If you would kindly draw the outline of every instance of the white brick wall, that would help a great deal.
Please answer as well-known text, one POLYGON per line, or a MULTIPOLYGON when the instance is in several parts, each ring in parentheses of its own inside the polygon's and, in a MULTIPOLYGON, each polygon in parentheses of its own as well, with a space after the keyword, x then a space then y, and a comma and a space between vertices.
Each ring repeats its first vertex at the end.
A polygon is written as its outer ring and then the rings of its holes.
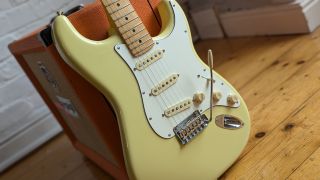
MULTIPOLYGON (((30 32, 43 25, 47 24, 53 16, 55 16, 57 10, 66 10, 79 4, 94 1, 92 0, 0 0, 0 161, 0 171, 11 163, 13 162, 6 153, 6 143, 13 147, 9 142, 22 134, 35 123, 42 120, 48 120, 51 114, 38 94, 14 58, 10 53, 7 47, 9 43, 20 38, 30 32), (4 154, 9 157, 3 160, 4 154)), ((13 152, 18 149, 13 149, 11 153, 14 160, 21 158, 21 152, 13 152)), ((27 151, 21 150, 24 154, 33 149, 29 147, 27 151)), ((30 144, 38 144, 40 143, 27 142, 30 144)))

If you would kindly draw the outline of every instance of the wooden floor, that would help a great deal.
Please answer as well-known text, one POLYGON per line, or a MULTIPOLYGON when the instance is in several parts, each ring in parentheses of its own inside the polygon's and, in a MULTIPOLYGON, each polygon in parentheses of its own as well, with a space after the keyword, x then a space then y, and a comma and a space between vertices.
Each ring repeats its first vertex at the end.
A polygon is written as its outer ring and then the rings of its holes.
MULTIPOLYGON (((230 179, 320 179, 320 45, 320 29, 310 35, 246 38, 242 38, 222 40, 210 40, 197 43, 196 47, 201 57, 206 58, 206 50, 209 48, 213 49, 215 56, 215 69, 236 87, 247 103, 252 119, 252 130, 248 144, 238 160, 221 178, 230 179)), ((74 149, 68 141, 65 135, 60 135, 5 172, 0 178, 6 180, 29 180, 60 179, 65 180, 110 179, 110 177, 74 149)))

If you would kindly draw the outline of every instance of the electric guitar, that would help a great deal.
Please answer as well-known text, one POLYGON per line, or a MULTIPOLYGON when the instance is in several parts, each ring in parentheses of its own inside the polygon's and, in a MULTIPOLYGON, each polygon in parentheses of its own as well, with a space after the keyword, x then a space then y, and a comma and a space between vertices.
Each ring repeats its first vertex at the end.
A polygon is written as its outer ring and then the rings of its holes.
MULTIPOLYGON (((80 35, 65 16, 59 15, 53 23, 53 36, 56 47, 66 62, 102 92, 112 105, 116 114, 120 130, 126 167, 130 179, 148 180, 161 179, 216 179, 237 159, 247 142, 250 130, 250 120, 248 111, 244 101, 236 90, 222 77, 201 61, 194 49, 188 24, 185 16, 180 6, 173 0, 163 0, 158 8, 162 23, 162 29, 158 37, 151 37, 141 20, 128 0, 102 0, 108 14, 111 18, 116 30, 110 32, 110 37, 102 41, 92 41, 80 35)), ((209 52, 210 61, 212 58, 209 52)))

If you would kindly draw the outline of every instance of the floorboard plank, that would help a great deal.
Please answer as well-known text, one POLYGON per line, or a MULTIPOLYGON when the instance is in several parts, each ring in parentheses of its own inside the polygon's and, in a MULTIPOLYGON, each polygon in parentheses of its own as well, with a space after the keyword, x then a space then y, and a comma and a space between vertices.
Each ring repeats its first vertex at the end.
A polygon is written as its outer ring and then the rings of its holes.
POLYGON ((8 170, 2 175, 0 175, 0 178, 14 180, 18 180, 49 179, 58 179, 68 173, 73 169, 81 164, 83 156, 79 152, 74 149, 69 141, 65 135, 60 135, 34 152, 28 157, 22 160, 19 164, 12 167, 8 170), (9 171, 11 173, 5 173, 9 171))
MULTIPOLYGON (((245 149, 244 154, 240 160, 232 167, 228 171, 223 178, 230 179, 235 179, 241 177, 247 178, 250 177, 255 177, 259 173, 258 169, 264 166, 267 161, 271 161, 275 155, 282 153, 276 148, 288 140, 277 137, 279 129, 283 129, 283 124, 290 125, 292 120, 290 117, 299 113, 300 113, 299 107, 301 107, 309 98, 320 90, 320 55, 316 56, 313 64, 311 64, 302 71, 296 74, 282 85, 283 89, 280 89, 272 93, 250 111, 252 116, 252 130, 249 142, 245 149), (265 144, 270 141, 274 142, 271 144, 265 144), (262 161, 264 158, 266 161, 262 161)), ((285 167, 278 168, 285 170, 287 168, 285 167)), ((276 166, 276 164, 270 164, 270 166, 276 166)), ((318 99, 312 102, 317 103, 318 99)), ((319 103, 315 105, 319 107, 319 103)), ((307 154, 306 158, 311 154, 307 154)), ((314 107, 309 113, 313 111, 314 107)), ((288 167, 293 164, 287 165, 288 167)), ((318 114, 315 111, 314 114, 318 114)), ((296 142, 291 142, 295 144, 296 142)))
MULTIPOLYGON (((304 180, 302 179, 309 180, 319 180, 320 174, 319 172, 320 168, 320 148, 318 148, 312 155, 303 162, 303 164, 296 169, 294 171, 288 178, 288 180, 304 180)), ((318 142, 319 144, 319 139, 318 142)))
POLYGON ((239 89, 249 82, 265 69, 271 65, 278 60, 278 58, 286 52, 290 50, 293 46, 303 39, 303 36, 294 37, 288 36, 283 37, 276 37, 272 38, 265 43, 260 45, 257 44, 254 48, 246 52, 241 51, 236 58, 230 61, 227 61, 221 65, 215 68, 215 70, 231 83, 235 88, 239 89))
POLYGON ((320 99, 320 90, 315 95, 310 98, 300 109, 297 113, 293 114, 283 122, 267 137, 239 162, 239 166, 230 173, 226 174, 226 179, 281 179, 285 179, 307 158, 320 146, 320 142, 318 138, 320 135, 320 123, 316 123, 320 112, 318 99, 320 99))
POLYGON ((245 100, 249 109, 251 109, 260 102, 266 97, 273 91, 281 88, 280 85, 300 70, 304 70, 305 67, 311 63, 314 63, 311 61, 316 61, 317 59, 313 58, 320 52, 320 41, 316 38, 320 35, 320 31, 319 31, 313 35, 315 36, 304 36, 302 40, 280 56, 265 69, 247 83, 242 86, 242 88, 239 88, 240 93, 245 100), (314 48, 318 46, 319 48, 314 48))
POLYGON ((198 54, 202 59, 202 60, 206 62, 207 58, 207 50, 212 49, 214 56, 214 65, 215 67, 220 65, 227 61, 231 60, 236 58, 237 54, 237 53, 245 51, 254 48, 255 44, 258 43, 265 43, 268 38, 269 37, 260 37, 258 38, 247 37, 243 38, 239 38, 217 39, 212 39, 199 41, 195 44, 195 48, 198 54))

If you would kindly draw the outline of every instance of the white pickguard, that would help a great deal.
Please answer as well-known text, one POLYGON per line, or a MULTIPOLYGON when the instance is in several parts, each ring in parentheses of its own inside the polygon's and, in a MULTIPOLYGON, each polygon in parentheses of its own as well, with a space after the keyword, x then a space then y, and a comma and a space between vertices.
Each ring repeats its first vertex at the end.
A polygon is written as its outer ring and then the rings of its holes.
MULTIPOLYGON (((170 1, 173 10, 175 15, 175 22, 174 29, 168 37, 159 40, 155 40, 155 46, 147 53, 140 57, 136 58, 132 56, 125 44, 120 44, 115 46, 115 49, 131 69, 136 78, 140 88, 146 117, 153 130, 160 136, 164 138, 169 138, 174 137, 173 128, 196 110, 203 112, 210 108, 210 84, 208 80, 202 77, 210 78, 210 69, 206 66, 197 60, 198 58, 193 49, 190 39, 189 29, 183 12, 174 2, 170 1), (188 109, 183 111, 172 117, 167 117, 163 115, 166 108, 176 104, 188 98, 192 99, 194 94, 198 92, 201 92, 205 94, 205 100, 199 105, 193 105, 188 109), (169 76, 176 73, 179 74, 179 78, 176 84, 175 84, 157 96, 150 96, 151 89, 169 76), (160 49, 164 49, 165 52, 162 58, 141 71, 135 69, 135 65, 139 60, 143 59, 153 52, 160 49)), ((230 106, 227 102, 227 96, 232 93, 234 93, 230 87, 224 83, 222 79, 214 75, 214 79, 213 90, 222 92, 222 98, 213 105, 216 106, 230 106)), ((239 102, 230 107, 238 107, 240 106, 240 102, 239 102)))

